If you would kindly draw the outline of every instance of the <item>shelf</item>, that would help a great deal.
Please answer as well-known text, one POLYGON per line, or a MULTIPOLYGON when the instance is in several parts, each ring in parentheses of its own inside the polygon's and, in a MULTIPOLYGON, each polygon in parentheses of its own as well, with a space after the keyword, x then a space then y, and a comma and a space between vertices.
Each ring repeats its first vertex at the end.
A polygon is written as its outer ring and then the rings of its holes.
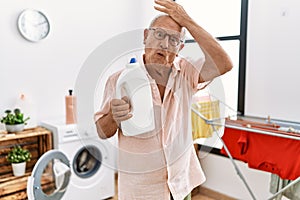
MULTIPOLYGON (((40 157, 47 151, 53 148, 52 139, 52 133, 48 130, 41 127, 37 127, 32 129, 27 129, 21 132, 15 133, 9 133, 4 136, 0 137, 0 200, 19 200, 27 198, 26 191, 27 184, 27 180, 35 164, 40 157), (6 160, 6 156, 12 147, 16 146, 14 145, 19 145, 24 148, 30 151, 32 155, 31 161, 26 163, 26 173, 24 176, 18 177, 13 176, 12 171, 11 164, 6 160)), ((53 189, 53 181, 46 178, 43 180, 43 184, 46 189, 52 187, 53 189)))

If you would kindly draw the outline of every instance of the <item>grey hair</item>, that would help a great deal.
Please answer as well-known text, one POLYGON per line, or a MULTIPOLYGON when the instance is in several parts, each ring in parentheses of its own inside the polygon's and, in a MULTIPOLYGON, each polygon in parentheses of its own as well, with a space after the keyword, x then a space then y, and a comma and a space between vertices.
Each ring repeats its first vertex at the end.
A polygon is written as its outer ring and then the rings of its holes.
MULTIPOLYGON (((166 16, 170 17, 168 16, 170 15, 164 14, 160 14, 156 16, 155 16, 150 23, 149 28, 153 27, 153 26, 158 19, 166 16)), ((184 44, 186 37, 185 37, 186 35, 186 29, 185 27, 181 27, 182 30, 181 31, 180 35, 181 39, 183 42, 184 44)))

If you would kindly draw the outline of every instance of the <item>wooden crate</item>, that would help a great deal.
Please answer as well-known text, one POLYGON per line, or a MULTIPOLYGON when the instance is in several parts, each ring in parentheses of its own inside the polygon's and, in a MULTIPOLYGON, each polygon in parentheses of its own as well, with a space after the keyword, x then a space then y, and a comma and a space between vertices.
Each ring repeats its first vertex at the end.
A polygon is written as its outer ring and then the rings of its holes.
MULTIPOLYGON (((27 183, 27 179, 31 172, 35 164, 42 154, 49 150, 53 148, 52 139, 52 133, 48 130, 42 127, 38 127, 33 129, 27 129, 21 132, 17 133, 10 133, 5 136, 0 138, 0 200, 20 200, 27 199, 26 191, 27 183), (11 149, 17 145, 19 145, 24 148, 30 151, 32 155, 31 161, 26 164, 26 175, 19 177, 15 177, 13 176, 11 164, 6 160, 6 156, 11 149)), ((53 181, 44 179, 43 184, 45 188, 50 187, 53 181)))

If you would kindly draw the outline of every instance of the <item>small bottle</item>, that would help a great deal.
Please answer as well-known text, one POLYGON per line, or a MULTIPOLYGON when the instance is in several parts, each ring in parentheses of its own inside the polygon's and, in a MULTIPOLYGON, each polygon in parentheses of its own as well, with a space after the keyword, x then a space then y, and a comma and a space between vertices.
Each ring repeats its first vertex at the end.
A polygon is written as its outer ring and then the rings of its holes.
POLYGON ((125 136, 132 136, 142 134, 154 130, 155 126, 153 105, 151 88, 149 80, 145 72, 138 63, 135 58, 131 58, 130 63, 126 64, 126 69, 121 73, 117 81, 116 88, 116 98, 120 99, 124 96, 128 97, 131 105, 131 109, 132 117, 129 119, 121 122, 122 131, 125 136))
POLYGON ((66 116, 66 124, 73 124, 77 123, 77 115, 76 102, 76 98, 73 94, 72 96, 73 91, 70 89, 69 91, 69 95, 65 97, 66 116))

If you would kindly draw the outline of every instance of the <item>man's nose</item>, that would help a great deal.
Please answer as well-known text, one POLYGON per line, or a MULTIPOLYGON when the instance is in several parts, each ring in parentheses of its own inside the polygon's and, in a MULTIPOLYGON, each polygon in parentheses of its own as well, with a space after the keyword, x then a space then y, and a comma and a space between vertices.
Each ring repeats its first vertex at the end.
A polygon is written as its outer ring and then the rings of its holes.
POLYGON ((169 43, 169 37, 167 34, 164 39, 162 39, 160 43, 160 47, 163 49, 168 49, 169 43))

